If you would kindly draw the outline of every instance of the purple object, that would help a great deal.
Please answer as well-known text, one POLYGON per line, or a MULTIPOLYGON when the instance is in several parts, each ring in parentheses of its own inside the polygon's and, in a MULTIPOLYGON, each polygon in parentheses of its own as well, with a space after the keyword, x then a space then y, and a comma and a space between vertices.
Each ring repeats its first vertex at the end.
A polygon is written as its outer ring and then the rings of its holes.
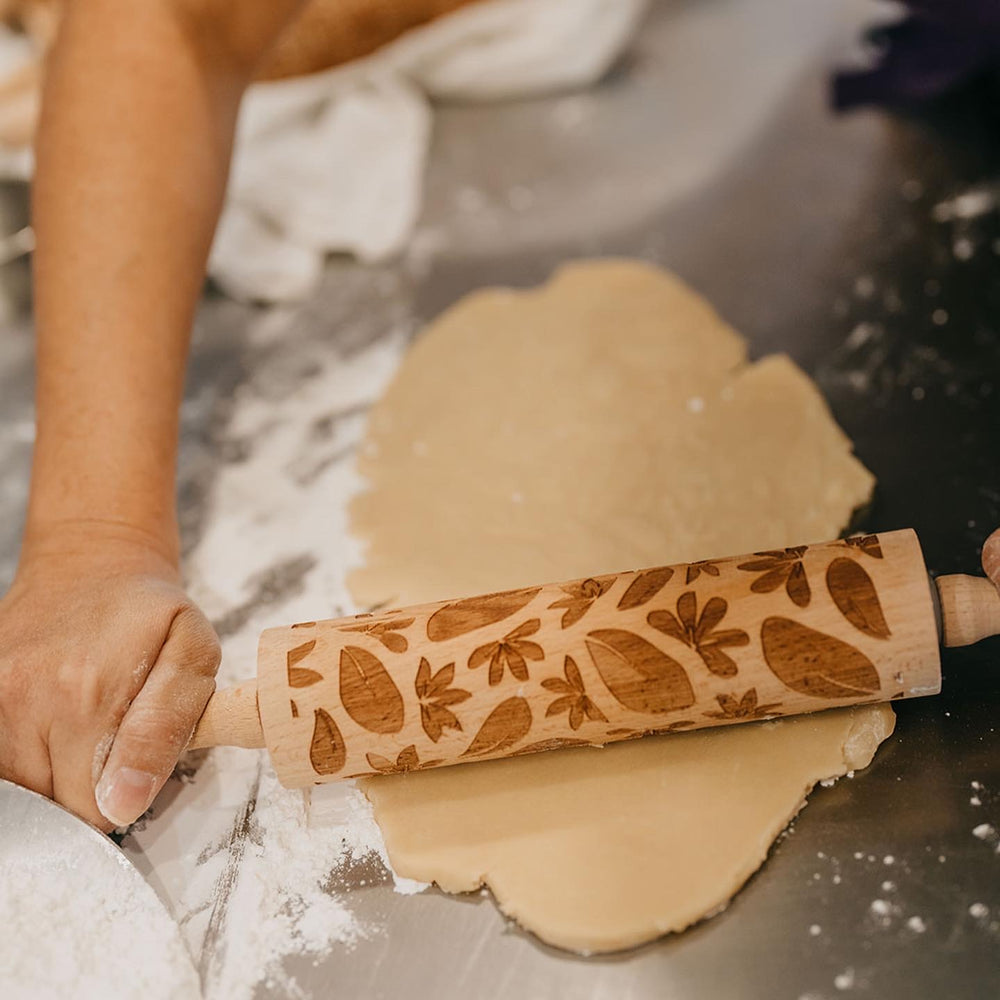
POLYGON ((874 65, 864 70, 839 72, 833 80, 833 104, 840 109, 874 103, 913 105, 943 95, 977 78, 1000 75, 1000 2, 996 0, 908 0, 909 15, 898 23, 874 29, 868 37, 877 50, 874 65))

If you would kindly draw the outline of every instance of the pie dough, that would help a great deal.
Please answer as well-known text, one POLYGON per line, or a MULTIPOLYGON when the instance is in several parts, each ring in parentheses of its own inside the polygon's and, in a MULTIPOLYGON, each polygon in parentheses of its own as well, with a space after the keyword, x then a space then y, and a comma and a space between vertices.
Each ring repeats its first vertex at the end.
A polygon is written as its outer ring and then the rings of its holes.
MULTIPOLYGON (((350 580, 359 604, 417 603, 626 569, 703 559, 833 538, 869 497, 874 479, 855 458, 814 384, 784 355, 748 364, 744 340, 678 278, 644 264, 623 260, 568 264, 539 290, 481 290, 451 308, 419 338, 372 416, 360 466, 370 485, 351 510, 355 529, 368 543, 367 562, 350 580)), ((364 780, 395 872, 458 892, 489 884, 504 912, 551 944, 583 952, 628 947, 686 926, 723 907, 764 859, 770 844, 801 807, 814 782, 865 766, 894 725, 891 708, 872 706, 784 720, 364 780)))

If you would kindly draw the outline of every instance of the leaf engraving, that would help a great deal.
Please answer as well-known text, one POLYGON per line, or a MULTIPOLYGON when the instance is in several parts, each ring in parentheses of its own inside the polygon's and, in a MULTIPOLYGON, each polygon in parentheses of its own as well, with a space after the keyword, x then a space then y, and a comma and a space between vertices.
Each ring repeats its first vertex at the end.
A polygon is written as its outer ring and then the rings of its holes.
POLYGON ((610 589, 616 580, 616 576, 604 576, 606 577, 591 578, 575 583, 565 585, 560 588, 566 596, 548 605, 549 609, 565 609, 561 621, 561 626, 564 630, 576 623, 585 615, 592 605, 610 589))
POLYGON ((462 731, 461 723, 450 707, 463 702, 471 697, 471 693, 465 690, 451 687, 455 672, 455 663, 449 663, 432 675, 430 663, 422 656, 415 680, 415 689, 420 705, 421 723, 426 734, 434 743, 440 739, 445 729, 452 729, 462 731))
POLYGON ((856 648, 841 640, 783 617, 768 617, 761 626, 761 641, 765 660, 773 673, 788 687, 804 695, 821 698, 851 698, 877 692, 880 688, 879 675, 871 661, 856 648))
POLYGON ((595 745, 584 739, 555 737, 529 744, 512 752, 509 756, 516 756, 551 750, 595 745))
POLYGON ((662 567, 639 573, 625 591, 618 603, 617 608, 621 610, 629 610, 641 606, 649 601, 658 594, 674 575, 674 570, 670 567, 662 567))
POLYGON ((322 775, 334 775, 342 769, 346 761, 346 746, 337 725, 328 713, 322 709, 316 709, 315 713, 314 728, 310 746, 310 761, 315 773, 322 775))
POLYGON ((887 639, 891 636, 874 584, 866 570, 852 559, 840 557, 832 561, 826 572, 827 587, 834 602, 846 619, 862 633, 872 638, 887 639))
POLYGON ((718 629, 728 610, 728 604, 722 597, 712 597, 706 602, 699 617, 697 610, 697 596, 694 591, 687 591, 679 597, 676 606, 677 616, 666 610, 653 610, 647 617, 648 623, 654 628, 694 649, 710 672, 717 676, 728 677, 734 676, 738 670, 736 662, 724 650, 728 647, 741 647, 749 644, 749 637, 745 631, 737 629, 718 629))
POLYGON ((344 631, 361 633, 369 635, 376 639, 391 652, 398 653, 405 652, 408 648, 408 640, 400 632, 411 626, 415 620, 413 617, 388 620, 382 620, 344 628, 344 631))
POLYGON ((312 652, 316 645, 315 638, 288 651, 286 658, 287 681, 289 686, 295 688, 303 688, 324 680, 322 675, 316 671, 297 665, 312 652))
POLYGON ((586 641, 587 649, 601 677, 611 694, 626 708, 648 714, 659 714, 689 707, 694 704, 695 696, 686 673, 680 664, 643 638, 631 632, 615 629, 605 629, 589 632, 586 641))
POLYGON ((359 725, 372 732, 386 734, 398 732, 403 727, 404 715, 404 704, 401 694, 380 660, 363 648, 346 645, 341 651, 340 659, 339 688, 341 701, 349 716, 359 725))
POLYGON ((540 619, 536 618, 525 622, 498 640, 476 648, 469 657, 468 664, 469 669, 477 669, 489 662, 488 682, 490 686, 495 686, 503 680, 505 669, 509 669, 512 676, 520 681, 525 682, 529 680, 527 660, 540 661, 544 659, 544 652, 541 646, 526 638, 538 631, 541 624, 540 619))
POLYGON ((524 698, 512 697, 498 704, 487 717, 467 749, 461 756, 477 756, 485 754, 499 754, 511 747, 525 737, 531 728, 532 720, 530 706, 524 698))
POLYGON ((427 637, 435 642, 445 641, 489 625, 495 624, 517 613, 529 604, 542 588, 532 588, 491 594, 449 603, 435 611, 427 623, 427 637))

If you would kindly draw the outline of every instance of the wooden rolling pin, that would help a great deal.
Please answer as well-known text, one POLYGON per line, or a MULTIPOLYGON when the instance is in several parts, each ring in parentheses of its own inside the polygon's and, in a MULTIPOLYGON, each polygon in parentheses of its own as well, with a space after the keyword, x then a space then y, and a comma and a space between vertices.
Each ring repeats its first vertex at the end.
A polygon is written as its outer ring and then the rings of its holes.
POLYGON ((611 575, 328 621, 307 622, 264 631, 259 644, 258 679, 213 696, 189 746, 267 747, 280 780, 290 788, 366 774, 397 772, 621 739, 938 693, 941 683, 939 644, 959 647, 1000 632, 1000 593, 985 577, 944 576, 931 583, 915 532, 908 530, 611 575))

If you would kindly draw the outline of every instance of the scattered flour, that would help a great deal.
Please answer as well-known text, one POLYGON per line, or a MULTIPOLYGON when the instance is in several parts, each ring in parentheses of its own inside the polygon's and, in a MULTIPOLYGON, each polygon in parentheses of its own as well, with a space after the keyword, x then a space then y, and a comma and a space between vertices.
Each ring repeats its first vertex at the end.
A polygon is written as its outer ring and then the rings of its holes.
POLYGON ((932 218, 938 222, 947 222, 959 220, 968 220, 988 214, 997 209, 997 191, 990 187, 975 187, 935 205, 932 211, 932 218))
MULTIPOLYGON (((315 341, 300 345, 293 358, 281 346, 288 333, 280 323, 255 329, 254 376, 238 390, 225 436, 241 457, 218 468, 201 537, 186 562, 189 590, 219 629, 224 652, 219 684, 230 685, 254 675, 258 633, 268 626, 353 612, 344 572, 361 559, 361 546, 347 532, 347 505, 361 484, 350 458, 363 432, 365 409, 381 393, 407 343, 408 307, 391 303, 370 323, 391 331, 346 351, 333 342, 315 341)), ((381 928, 353 913, 351 889, 365 880, 387 880, 384 850, 366 800, 354 786, 340 781, 306 793, 282 789, 262 753, 223 747, 191 760, 183 780, 172 779, 168 793, 122 845, 171 901, 198 967, 206 1000, 248 1000, 261 992, 294 998, 302 993, 290 969, 303 959, 320 962, 324 956, 381 932, 381 928)), ((420 891, 420 884, 399 882, 397 891, 420 891)), ((370 289, 360 288, 357 301, 370 301, 370 289)))
MULTIPOLYGON (((297 996, 295 980, 284 970, 284 959, 293 955, 319 960, 337 946, 347 948, 378 929, 366 926, 354 916, 337 884, 344 881, 344 866, 373 858, 385 864, 384 850, 367 799, 351 784, 339 783, 305 792, 283 789, 269 768, 262 768, 253 809, 247 811, 242 853, 231 882, 220 880, 226 894, 220 897, 216 881, 214 904, 220 904, 219 945, 211 953, 212 959, 203 970, 207 997, 250 997, 258 983, 287 996, 297 996)), ((401 879, 398 891, 415 893, 425 885, 401 879)), ((382 867, 376 863, 373 878, 384 877, 382 867)))
POLYGON ((854 986, 855 980, 855 970, 851 967, 849 967, 841 973, 835 976, 834 981, 834 985, 838 990, 845 991, 850 989, 854 986))
POLYGON ((41 835, 26 838, 23 851, 7 848, 0 864, 0 995, 7 999, 60 1000, 70 997, 133 996, 151 1000, 188 1000, 199 995, 198 976, 170 915, 122 855, 116 868, 101 869, 98 876, 87 863, 88 854, 66 853, 63 841, 41 835))

